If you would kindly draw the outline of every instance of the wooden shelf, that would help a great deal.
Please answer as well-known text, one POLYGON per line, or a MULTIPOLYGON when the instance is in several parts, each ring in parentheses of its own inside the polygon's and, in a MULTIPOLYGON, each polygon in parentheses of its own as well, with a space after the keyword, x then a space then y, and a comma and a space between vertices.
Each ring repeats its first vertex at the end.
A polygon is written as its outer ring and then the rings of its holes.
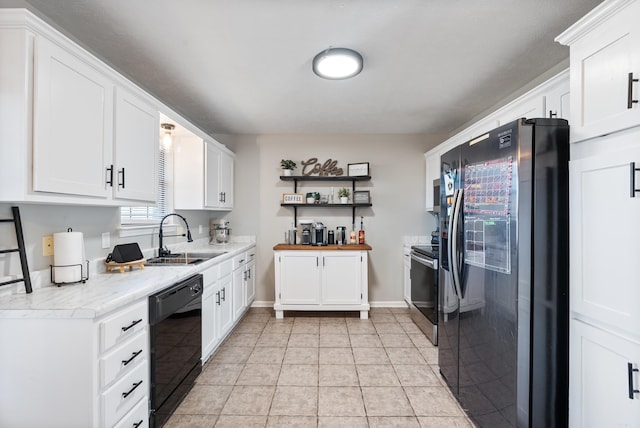
POLYGON ((357 181, 369 181, 371 178, 371 176, 280 176, 280 179, 284 181, 344 181, 348 182, 357 181))
POLYGON ((306 203, 299 204, 285 203, 281 203, 281 207, 292 207, 290 206, 299 207, 324 208, 341 208, 364 207, 370 207, 373 205, 370 203, 355 203, 340 204, 342 203, 334 204, 328 204, 330 203, 325 204, 319 203, 321 204, 304 204, 306 203))

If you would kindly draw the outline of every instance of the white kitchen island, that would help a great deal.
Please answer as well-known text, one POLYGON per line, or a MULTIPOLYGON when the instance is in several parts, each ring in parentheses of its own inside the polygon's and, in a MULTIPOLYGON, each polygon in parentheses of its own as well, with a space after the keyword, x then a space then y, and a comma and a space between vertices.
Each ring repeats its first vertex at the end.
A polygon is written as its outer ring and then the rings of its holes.
POLYGON ((360 311, 360 319, 367 319, 370 306, 368 300, 368 253, 372 248, 368 245, 337 245, 319 246, 278 244, 274 248, 275 282, 275 304, 276 318, 283 319, 285 310, 304 311, 360 311))

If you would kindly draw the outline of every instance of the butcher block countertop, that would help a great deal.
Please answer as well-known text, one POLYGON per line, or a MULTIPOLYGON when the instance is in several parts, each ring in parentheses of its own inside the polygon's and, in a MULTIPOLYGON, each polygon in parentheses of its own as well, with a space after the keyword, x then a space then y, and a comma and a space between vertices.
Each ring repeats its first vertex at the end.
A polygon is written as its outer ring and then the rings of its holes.
POLYGON ((368 251, 373 250, 371 246, 367 244, 358 244, 336 245, 326 245, 322 246, 306 245, 296 244, 298 245, 282 244, 278 244, 273 247, 274 251, 306 250, 321 251, 333 251, 337 250, 356 251, 368 251))

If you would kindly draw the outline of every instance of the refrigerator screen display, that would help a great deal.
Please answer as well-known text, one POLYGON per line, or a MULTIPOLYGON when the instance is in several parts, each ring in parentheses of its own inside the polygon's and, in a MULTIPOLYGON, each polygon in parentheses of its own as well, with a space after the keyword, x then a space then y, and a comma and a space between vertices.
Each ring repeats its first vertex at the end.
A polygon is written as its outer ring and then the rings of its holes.
POLYGON ((513 176, 515 167, 512 157, 470 164, 465 167, 464 184, 464 222, 465 238, 464 255, 465 263, 486 269, 509 274, 511 270, 511 255, 510 240, 511 221, 517 221, 510 216, 510 199, 515 196, 512 191, 513 176))

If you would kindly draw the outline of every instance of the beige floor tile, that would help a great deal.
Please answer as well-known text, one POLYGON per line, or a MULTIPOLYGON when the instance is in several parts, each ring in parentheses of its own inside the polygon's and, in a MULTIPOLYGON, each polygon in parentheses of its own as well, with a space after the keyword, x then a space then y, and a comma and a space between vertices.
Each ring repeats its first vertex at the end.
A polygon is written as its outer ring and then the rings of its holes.
POLYGON ((346 365, 319 365, 319 386, 358 386, 359 382, 356 370, 356 366, 352 364, 346 365))
POLYGON ((319 358, 319 353, 318 348, 287 348, 284 358, 283 364, 318 364, 319 358))
POLYGON ((338 334, 343 335, 347 335, 348 333, 347 327, 345 322, 343 320, 342 324, 320 324, 320 335, 334 335, 338 334))
POLYGON ((228 347, 222 346, 215 352, 210 362, 217 363, 233 363, 237 364, 241 363, 245 363, 253 351, 253 347, 228 347))
POLYGON ((424 334, 416 324, 411 321, 409 322, 400 322, 400 324, 405 333, 410 334, 424 334))
POLYGON ((387 322, 383 323, 379 322, 374 322, 374 326, 378 334, 406 334, 404 330, 399 323, 395 322, 387 322))
POLYGON ((357 334, 376 334, 377 332, 373 324, 370 320, 358 320, 358 322, 348 322, 347 320, 347 325, 348 331, 350 335, 357 334))
POLYGON ((273 399, 269 413, 271 415, 296 416, 317 416, 318 392, 318 387, 300 386, 277 386, 273 399))
POLYGON ((280 364, 246 364, 238 379, 237 380, 236 385, 276 385, 280 372, 280 364))
POLYGON ((319 364, 354 364, 354 360, 351 348, 319 348, 319 364))
POLYGON ((432 347, 423 348, 419 348, 419 351, 428 364, 435 365, 439 364, 438 363, 438 348, 432 346, 432 347))
POLYGON ((319 334, 302 334, 292 333, 289 338, 289 342, 288 346, 291 348, 315 347, 319 347, 319 334))
POLYGON ((353 348, 352 350, 354 358, 356 364, 389 364, 391 363, 384 348, 353 348))
POLYGON ((352 348, 362 348, 377 347, 382 348, 382 343, 379 338, 378 334, 354 334, 350 336, 350 340, 352 348))
POLYGON ((202 385, 196 384, 175 411, 175 414, 204 414, 215 415, 219 414, 232 391, 233 387, 229 386, 207 385, 202 385))
POLYGON ((369 427, 374 428, 421 428, 417 418, 408 416, 401 417, 396 416, 396 417, 368 417, 369 427))
POLYGON ((273 334, 290 334, 294 323, 285 323, 269 322, 265 327, 262 333, 273 334))
POLYGON ((254 347, 261 334, 255 333, 232 333, 224 342, 223 346, 236 347, 254 347))
POLYGON ((277 382, 278 385, 289 386, 318 386, 318 365, 297 365, 283 364, 280 370, 280 375, 277 382))
POLYGON ((318 428, 368 428, 367 417, 335 417, 319 416, 318 419, 318 428))
POLYGON ((262 333, 254 346, 258 347, 286 347, 290 336, 288 333, 262 333))
POLYGON ((461 411, 457 403, 448 393, 445 387, 439 386, 431 386, 429 387, 405 387, 405 390, 411 404, 417 416, 454 416, 459 417, 464 416, 461 411))
POLYGON ((264 328, 266 324, 261 322, 246 322, 242 321, 234 330, 233 333, 261 333, 264 328))
POLYGON ((366 411, 368 416, 415 416, 402 387, 361 387, 366 411))
POLYGON ((404 306, 402 307, 393 307, 389 308, 390 312, 391 312, 395 315, 396 314, 408 314, 410 313, 410 309, 408 307, 404 306))
POLYGON ((400 347, 391 347, 386 349, 387 354, 392 364, 426 364, 426 362, 420 353, 417 349, 412 347, 408 348, 400 347))
POLYGON ((288 317, 280 319, 277 319, 272 317, 267 324, 267 325, 278 324, 288 324, 293 325, 294 321, 295 321, 295 317, 288 317))
POLYGON ((222 415, 258 416, 264 415, 268 415, 269 410, 275 390, 275 386, 235 386, 221 412, 222 415))
POLYGON ((379 312, 375 311, 371 313, 371 319, 374 324, 379 323, 388 323, 393 322, 393 323, 397 322, 395 317, 390 311, 386 312, 379 312))
POLYGON ((209 362, 211 363, 206 364, 200 375, 196 380, 196 384, 221 385, 234 385, 238 377, 244 368, 244 364, 239 364, 217 363, 209 362))
POLYGON ((418 417, 419 422, 421 427, 426 428, 474 428, 474 425, 469 422, 465 417, 418 417))
POLYGON ((406 313, 397 313, 393 315, 395 316, 397 321, 401 323, 407 323, 412 322, 410 313, 408 312, 404 312, 406 313))
POLYGON ((317 416, 281 416, 273 415, 268 417, 266 428, 313 428, 317 427, 317 416))
POLYGON ((167 422, 164 426, 164 428, 213 428, 215 423, 218 418, 218 415, 183 415, 174 413, 167 422))
POLYGON ((320 325, 341 325, 346 326, 346 320, 345 316, 334 316, 330 317, 324 317, 320 318, 320 325))
POLYGON ((242 320, 244 322, 251 322, 262 323, 266 324, 271 318, 271 314, 267 313, 251 312, 253 313, 250 313, 246 314, 242 320))
MULTIPOLYGON (((322 334, 321 332, 320 336, 319 345, 321 347, 350 347, 351 345, 350 340, 348 334, 322 334)), ((346 332, 346 326, 345 329, 346 332)))
POLYGON ((318 416, 365 416, 364 406, 361 392, 359 387, 333 387, 335 386, 326 387, 320 386, 318 393, 318 416))
POLYGON ((221 415, 215 425, 215 428, 236 428, 240 427, 245 428, 264 428, 266 424, 267 420, 267 416, 243 416, 221 415))
POLYGON ((428 347, 433 346, 431 342, 424 334, 420 333, 408 333, 409 336, 414 345, 415 346, 419 348, 421 347, 425 348, 428 347))
POLYGON ((359 380, 361 386, 400 386, 400 383, 392 365, 362 364, 356 366, 359 380))
POLYGON ((405 333, 397 334, 389 334, 385 333, 383 334, 379 334, 380 339, 382 343, 385 348, 396 347, 406 348, 410 347, 414 347, 413 343, 410 339, 405 333))
POLYGON ((418 365, 395 365, 394 368, 402 386, 441 386, 439 378, 434 372, 431 366, 422 364, 418 365))
POLYGON ((246 362, 249 364, 280 364, 282 363, 286 347, 256 347, 253 351, 249 357, 246 362))
POLYGON ((299 324, 295 322, 294 323, 291 333, 294 334, 312 334, 319 335, 320 331, 319 323, 305 323, 299 324))
POLYGON ((393 313, 392 310, 392 308, 386 307, 374 307, 370 309, 370 311, 371 315, 380 314, 387 313, 385 314, 393 313))

